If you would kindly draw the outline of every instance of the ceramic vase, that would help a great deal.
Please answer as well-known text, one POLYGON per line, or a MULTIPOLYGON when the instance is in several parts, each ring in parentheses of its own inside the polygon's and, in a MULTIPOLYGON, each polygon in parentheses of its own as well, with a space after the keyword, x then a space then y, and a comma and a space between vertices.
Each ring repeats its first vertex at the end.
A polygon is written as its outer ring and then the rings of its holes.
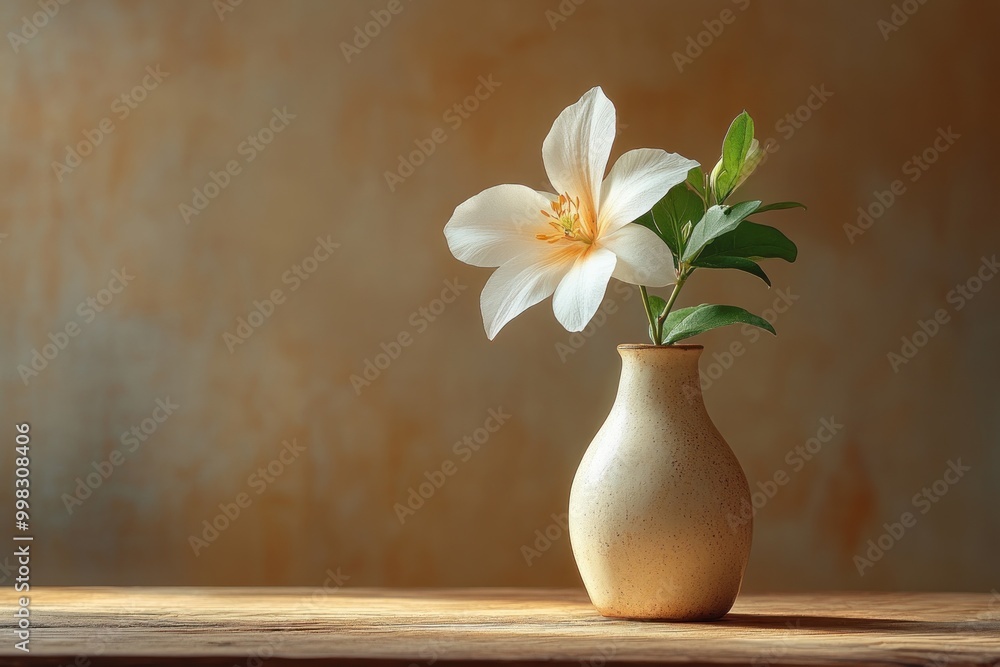
POLYGON ((704 404, 699 375, 700 345, 619 345, 622 367, 617 396, 608 416, 585 453, 573 481, 569 505, 569 530, 574 556, 592 603, 604 617, 700 621, 719 619, 730 610, 739 591, 750 553, 752 534, 751 500, 747 480, 738 460, 709 417, 704 404))

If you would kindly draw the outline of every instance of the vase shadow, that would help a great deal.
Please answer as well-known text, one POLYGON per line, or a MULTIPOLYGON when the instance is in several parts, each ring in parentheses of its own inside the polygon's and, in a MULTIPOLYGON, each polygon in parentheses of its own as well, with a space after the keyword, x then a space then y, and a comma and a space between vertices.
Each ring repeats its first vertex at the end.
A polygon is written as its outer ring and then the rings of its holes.
POLYGON ((804 630, 824 632, 890 632, 896 634, 915 634, 943 632, 977 634, 990 630, 1000 632, 1000 622, 936 621, 832 616, 731 613, 710 624, 730 628, 768 630, 804 630))

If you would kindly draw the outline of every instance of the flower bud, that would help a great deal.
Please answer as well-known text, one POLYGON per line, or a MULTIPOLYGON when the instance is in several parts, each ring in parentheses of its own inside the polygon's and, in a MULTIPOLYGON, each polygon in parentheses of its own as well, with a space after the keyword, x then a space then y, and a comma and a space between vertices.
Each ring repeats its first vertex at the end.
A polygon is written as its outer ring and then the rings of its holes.
POLYGON ((713 169, 710 175, 709 181, 711 188, 713 192, 717 192, 717 179, 722 170, 723 162, 722 157, 720 159, 713 169))
MULTIPOLYGON (((758 140, 755 137, 748 148, 738 175, 730 188, 730 192, 735 190, 753 173, 764 157, 765 153, 762 149, 758 140)), ((713 191, 718 192, 717 187, 717 180, 723 169, 723 162, 721 158, 712 171, 710 177, 710 183, 713 191)))
POLYGON ((733 187, 734 190, 740 186, 756 169, 763 159, 765 154, 760 145, 758 140, 754 138, 751 143, 745 156, 743 166, 741 167, 739 175, 733 187))

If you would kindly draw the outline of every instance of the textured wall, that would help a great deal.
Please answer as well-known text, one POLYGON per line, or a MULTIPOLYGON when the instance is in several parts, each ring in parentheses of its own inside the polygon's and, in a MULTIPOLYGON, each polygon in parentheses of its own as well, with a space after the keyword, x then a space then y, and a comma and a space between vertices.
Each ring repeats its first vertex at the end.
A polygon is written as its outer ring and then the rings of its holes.
POLYGON ((477 297, 489 274, 450 257, 441 230, 455 205, 489 185, 506 182, 544 183, 540 145, 555 115, 591 86, 601 84, 620 110, 615 156, 632 147, 659 146, 713 165, 727 122, 745 106, 777 149, 744 193, 764 200, 799 199, 811 208, 770 218, 801 245, 798 265, 770 264, 774 290, 744 274, 698 273, 681 299, 737 303, 776 318, 776 340, 725 329, 703 337, 706 403, 756 486, 783 472, 786 481, 760 509, 746 589, 896 588, 989 590, 1000 585, 998 343, 1000 280, 985 281, 970 300, 956 292, 1000 249, 1000 229, 991 199, 997 183, 997 4, 969 1, 905 3, 915 14, 894 16, 891 2, 635 2, 544 0, 517 3, 404 0, 386 15, 387 2, 262 2, 109 2, 70 2, 36 31, 24 24, 40 6, 21 0, 0 7, 9 46, 1 49, 0 264, 0 347, 2 508, 11 507, 14 423, 31 422, 36 582, 69 584, 577 585, 569 542, 550 516, 564 512, 574 468, 613 400, 619 364, 614 344, 642 340, 645 324, 635 293, 613 282, 601 325, 587 338, 572 338, 555 323, 548 301, 516 320, 491 344, 483 333, 477 297), (853 559, 907 510, 917 522, 861 577, 853 559), (454 474, 402 524, 393 507, 448 461, 454 474), (887 357, 940 309, 946 320, 909 361, 893 368, 887 357), (860 236, 844 230, 899 178, 895 200, 860 236), (970 468, 934 502, 914 498, 959 460, 970 468), (238 517, 211 542, 191 547, 221 504, 238 517), (910 161, 950 128, 958 135, 936 159, 925 171, 910 161), (435 150, 411 173, 398 162, 439 128, 435 150), (359 48, 345 48, 374 12, 391 21, 359 48), (388 364, 365 386, 351 384, 368 363, 388 364), (793 452, 818 434, 826 439, 808 461, 793 452), (522 550, 548 529, 555 541, 533 556, 522 550), (403 336, 396 359, 377 357, 403 336), (742 354, 716 361, 736 341, 742 354), (66 150, 84 141, 79 162, 66 150))

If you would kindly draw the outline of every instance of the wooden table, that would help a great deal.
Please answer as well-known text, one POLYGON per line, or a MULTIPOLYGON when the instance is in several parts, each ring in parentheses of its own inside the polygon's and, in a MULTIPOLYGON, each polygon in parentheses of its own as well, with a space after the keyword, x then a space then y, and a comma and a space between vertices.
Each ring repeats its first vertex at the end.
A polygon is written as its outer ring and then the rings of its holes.
MULTIPOLYGON (((617 621, 599 617, 581 591, 545 589, 446 589, 436 590, 244 588, 32 588, 30 664, 67 665, 140 665, 191 663, 198 665, 357 664, 418 666, 458 664, 572 664, 599 667, 630 663, 800 665, 835 664, 924 665, 963 664, 1000 665, 1000 596, 984 594, 848 594, 744 595, 723 621, 702 624, 617 621)), ((16 597, 8 588, 0 599, 0 665, 25 664, 25 654, 14 649, 13 625, 16 597)))

